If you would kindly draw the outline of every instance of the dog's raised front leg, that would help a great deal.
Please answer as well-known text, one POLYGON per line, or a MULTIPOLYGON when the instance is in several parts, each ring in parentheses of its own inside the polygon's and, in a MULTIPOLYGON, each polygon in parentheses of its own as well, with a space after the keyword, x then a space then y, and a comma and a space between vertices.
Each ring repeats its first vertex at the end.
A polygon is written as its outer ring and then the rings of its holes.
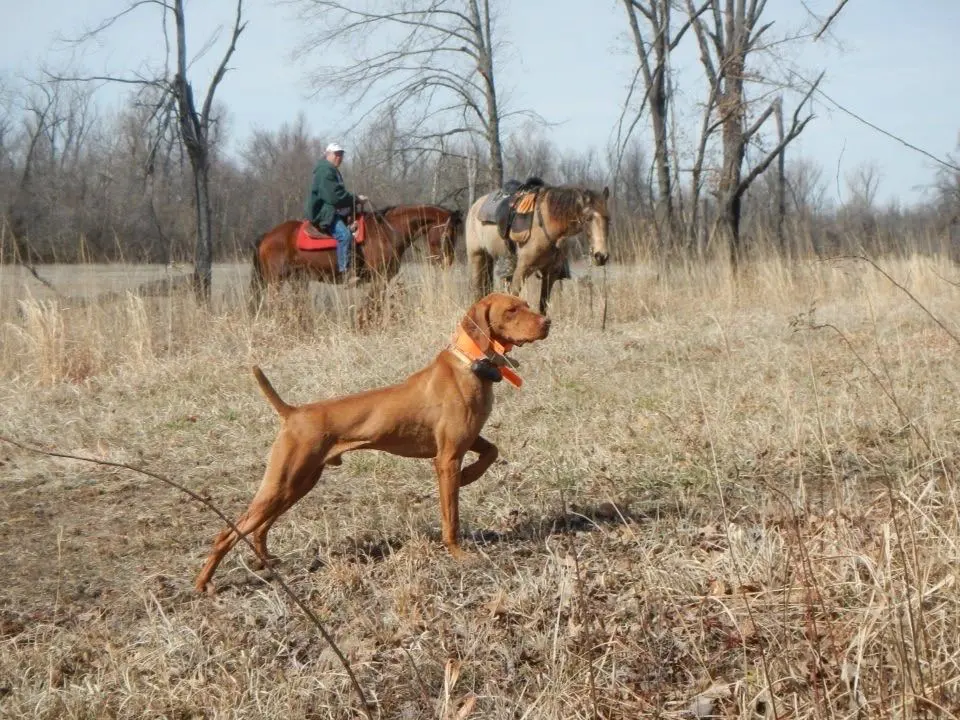
POLYGON ((496 446, 481 436, 478 436, 469 449, 479 455, 477 459, 469 465, 463 468, 461 472, 459 486, 464 487, 476 481, 493 463, 497 459, 499 452, 496 446))

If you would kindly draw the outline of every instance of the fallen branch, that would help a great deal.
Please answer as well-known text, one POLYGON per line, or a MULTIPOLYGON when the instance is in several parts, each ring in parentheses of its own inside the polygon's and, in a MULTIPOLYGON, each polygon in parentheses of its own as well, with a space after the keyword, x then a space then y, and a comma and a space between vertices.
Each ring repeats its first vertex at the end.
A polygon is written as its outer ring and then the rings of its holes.
MULTIPOLYGON (((75 460, 102 466, 124 469, 157 480, 184 493, 209 509, 234 532, 257 556, 265 566, 269 565, 269 558, 264 557, 249 539, 245 533, 241 533, 234 523, 214 504, 188 488, 170 479, 153 472, 124 463, 101 460, 48 450, 25 444, 0 434, 0 440, 28 452, 53 457, 75 460)), ((334 652, 348 676, 360 703, 362 711, 367 718, 372 720, 369 703, 347 659, 317 616, 293 590, 274 567, 272 571, 275 579, 284 592, 315 626, 334 652)))

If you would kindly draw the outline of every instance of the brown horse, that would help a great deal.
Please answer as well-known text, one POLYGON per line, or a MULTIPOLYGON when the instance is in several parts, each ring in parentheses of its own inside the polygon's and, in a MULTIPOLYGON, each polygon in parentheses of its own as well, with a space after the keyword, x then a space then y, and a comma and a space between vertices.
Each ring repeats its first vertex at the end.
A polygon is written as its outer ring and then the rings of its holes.
MULTIPOLYGON (((388 283, 399 271, 404 252, 416 239, 425 236, 428 244, 428 260, 446 267, 453 263, 456 238, 462 228, 461 212, 433 205, 404 205, 389 207, 377 212, 364 212, 361 217, 365 225, 365 241, 356 247, 354 260, 359 283, 370 283, 371 288, 362 318, 381 305, 388 283)), ((296 244, 296 237, 302 221, 290 219, 261 236, 255 243, 250 293, 251 309, 255 311, 262 303, 265 290, 278 287, 287 280, 305 281, 313 279, 329 283, 338 283, 336 249, 301 251, 296 244)))

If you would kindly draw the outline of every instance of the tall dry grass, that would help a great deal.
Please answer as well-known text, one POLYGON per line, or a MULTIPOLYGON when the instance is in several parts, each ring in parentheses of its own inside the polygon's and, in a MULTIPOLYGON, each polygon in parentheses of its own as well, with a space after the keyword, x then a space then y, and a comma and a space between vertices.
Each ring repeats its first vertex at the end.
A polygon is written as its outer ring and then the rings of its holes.
MULTIPOLYGON (((960 702, 957 568, 960 527, 956 487, 958 346, 926 311, 952 329, 960 304, 956 267, 938 258, 914 256, 879 263, 916 301, 864 262, 756 263, 736 282, 718 265, 653 272, 640 265, 591 271, 564 285, 554 304, 555 328, 548 341, 519 350, 524 389, 501 388, 485 434, 500 446, 503 459, 462 495, 471 561, 458 565, 439 546, 437 501, 430 464, 372 453, 352 454, 274 528, 273 549, 285 558, 281 571, 335 633, 381 718, 612 718, 708 716, 747 718, 954 717, 960 702)), ((357 717, 356 701, 332 652, 273 584, 247 569, 248 553, 238 549, 223 563, 217 598, 198 598, 189 588, 218 523, 201 508, 135 475, 1 449, 0 715, 12 717, 357 717)), ((67 451, 143 466, 177 479, 235 515, 247 506, 277 424, 249 374, 250 363, 261 364, 286 400, 301 402, 393 382, 425 364, 442 347, 468 303, 462 265, 448 273, 403 271, 385 326, 360 334, 349 324, 357 294, 317 289, 253 318, 241 312, 244 270, 221 266, 214 307, 199 309, 190 297, 140 298, 131 294, 97 305, 45 297, 4 269, 0 279, 0 433, 67 451)), ((80 270, 67 269, 60 285, 80 284, 80 270)), ((99 294, 96 282, 69 295, 99 294)))

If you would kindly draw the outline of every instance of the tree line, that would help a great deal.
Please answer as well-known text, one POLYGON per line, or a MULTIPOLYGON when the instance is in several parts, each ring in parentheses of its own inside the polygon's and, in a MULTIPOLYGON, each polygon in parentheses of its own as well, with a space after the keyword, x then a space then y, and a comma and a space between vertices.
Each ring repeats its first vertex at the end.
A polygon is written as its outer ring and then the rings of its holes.
MULTIPOLYGON (((320 30, 300 52, 314 84, 340 93, 355 120, 345 172, 349 183, 380 205, 424 201, 465 208, 472 199, 514 177, 539 176, 553 184, 611 185, 615 214, 613 250, 620 260, 697 261, 723 253, 735 269, 754 252, 775 252, 793 256, 853 251, 873 254, 917 249, 952 253, 960 235, 960 163, 954 154, 931 173, 929 201, 908 207, 876 204, 882 176, 875 165, 861 165, 840 178, 789 150, 792 142, 816 121, 809 107, 824 75, 804 79, 776 55, 789 44, 815 42, 828 33, 845 1, 813 31, 781 30, 767 17, 766 0, 623 0, 619 12, 636 60, 612 142, 590 150, 558 148, 547 138, 544 119, 534 109, 509 106, 500 94, 499 62, 507 29, 498 24, 495 0, 299 0, 303 21, 320 30), (671 57, 686 42, 699 54, 702 76, 698 106, 699 118, 678 117, 671 57), (844 185, 845 202, 837 202, 837 185, 844 185), (346 48, 371 48, 359 56, 346 48), (692 131, 676 132, 681 121, 692 131)), ((44 71, 31 78, 6 79, 0 89, 0 188, 4 261, 32 263, 125 260, 135 262, 194 261, 198 293, 209 293, 209 263, 246 254, 258 234, 288 218, 300 217, 311 170, 329 137, 300 115, 281 127, 230 138, 230 108, 216 101, 216 89, 243 68, 227 69, 245 28, 242 0, 230 9, 220 63, 211 78, 191 78, 185 29, 189 19, 181 0, 160 3, 165 21, 156 25, 169 55, 153 70, 102 75, 44 71), (96 88, 105 81, 130 85, 123 107, 108 114, 96 101, 96 88), (208 87, 202 98, 193 91, 195 81, 208 87)), ((105 42, 125 18, 148 4, 135 2, 74 39, 74 43, 105 42)))

